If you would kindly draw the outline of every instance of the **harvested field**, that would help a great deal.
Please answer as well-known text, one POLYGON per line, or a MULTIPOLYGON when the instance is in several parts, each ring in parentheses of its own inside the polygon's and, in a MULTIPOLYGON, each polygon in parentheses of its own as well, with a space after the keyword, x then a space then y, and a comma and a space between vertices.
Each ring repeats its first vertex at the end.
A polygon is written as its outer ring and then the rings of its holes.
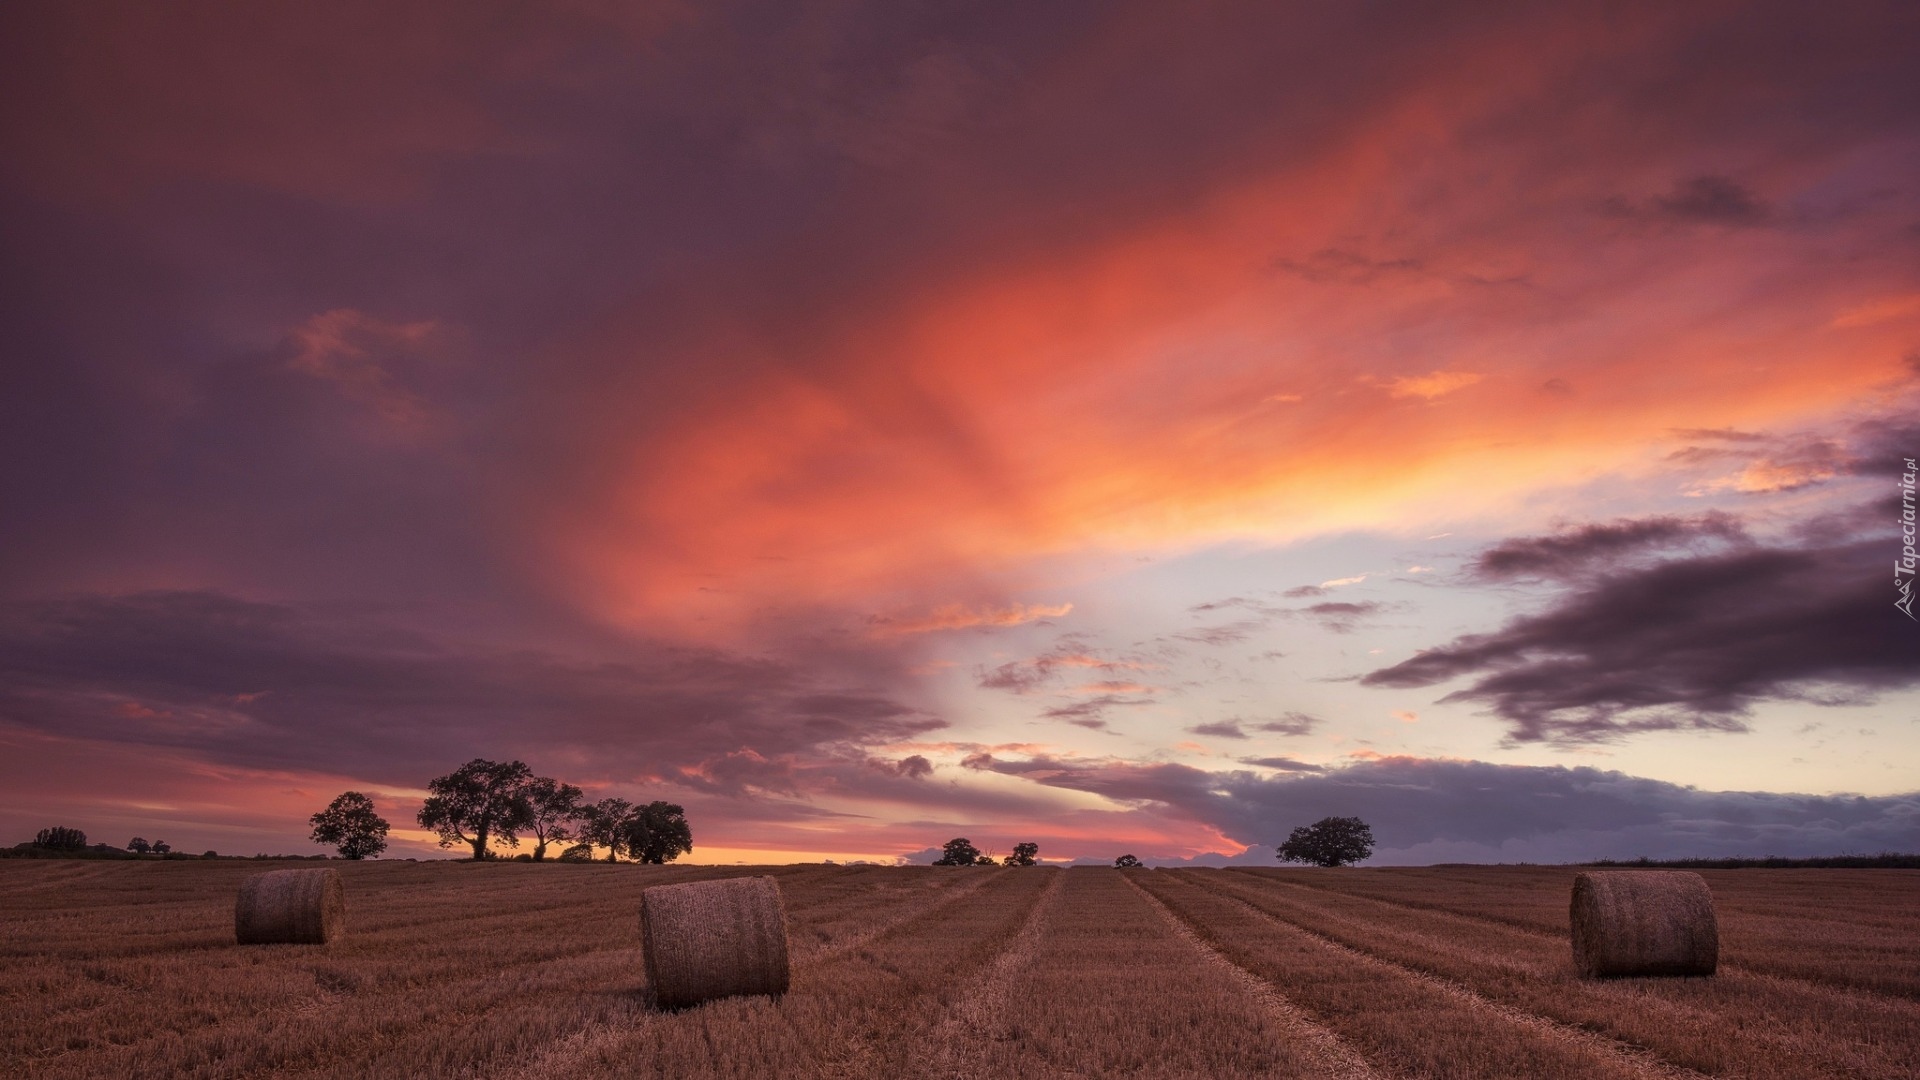
POLYGON ((0 1075, 26 1077, 941 1077, 1049 1076, 1212 1077, 1907 1077, 1920 1054, 1920 870, 1705 870, 1719 910, 1723 960, 1715 978, 1584 980, 1573 974, 1566 915, 1573 868, 1188 871, 834 867, 724 868, 442 863, 339 863, 353 912, 347 933, 327 946, 235 944, 232 906, 242 879, 266 869, 310 864, 239 861, 117 863, 0 862, 0 1075), (771 873, 786 904, 793 988, 781 999, 734 997, 674 1013, 653 1010, 641 972, 637 893, 649 885, 771 873))

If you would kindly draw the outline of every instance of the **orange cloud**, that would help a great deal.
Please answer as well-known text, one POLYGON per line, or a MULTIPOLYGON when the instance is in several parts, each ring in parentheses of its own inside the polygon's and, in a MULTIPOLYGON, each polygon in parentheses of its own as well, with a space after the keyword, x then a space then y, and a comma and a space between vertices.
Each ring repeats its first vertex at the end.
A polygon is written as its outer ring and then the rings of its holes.
POLYGON ((1390 396, 1397 398, 1417 397, 1428 400, 1433 400, 1480 382, 1484 379, 1484 375, 1462 371, 1435 371, 1423 376, 1405 376, 1393 379, 1386 384, 1390 396))
POLYGON ((948 604, 921 616, 875 616, 870 621, 876 632, 892 635, 911 635, 936 631, 977 627, 1007 627, 1040 620, 1065 616, 1074 609, 1071 603, 1052 605, 1023 605, 1018 603, 999 608, 977 608, 962 604, 948 604))

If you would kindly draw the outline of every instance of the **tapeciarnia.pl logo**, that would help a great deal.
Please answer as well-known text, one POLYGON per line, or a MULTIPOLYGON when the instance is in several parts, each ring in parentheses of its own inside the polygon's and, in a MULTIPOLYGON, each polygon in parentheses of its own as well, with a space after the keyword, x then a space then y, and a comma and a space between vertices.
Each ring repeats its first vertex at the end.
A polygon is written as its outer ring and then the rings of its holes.
POLYGON ((1894 605, 1910 618, 1920 622, 1913 609, 1914 596, 1912 592, 1916 570, 1916 518, 1915 495, 1916 473, 1916 460, 1908 457, 1904 462, 1904 472, 1901 476, 1901 529, 1904 547, 1901 556, 1895 563, 1895 585, 1899 596, 1894 605))

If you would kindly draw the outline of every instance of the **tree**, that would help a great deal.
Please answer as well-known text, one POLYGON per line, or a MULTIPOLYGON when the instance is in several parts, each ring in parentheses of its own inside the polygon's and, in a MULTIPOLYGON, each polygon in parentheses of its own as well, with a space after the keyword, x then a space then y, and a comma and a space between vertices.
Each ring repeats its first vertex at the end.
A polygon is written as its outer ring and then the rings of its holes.
POLYGON ((364 793, 349 791, 337 797, 322 811, 311 816, 312 842, 336 846, 341 857, 355 861, 377 855, 386 849, 390 824, 377 814, 374 802, 364 793))
POLYGON ((519 846, 518 831, 529 826, 532 811, 526 790, 534 779, 531 769, 519 760, 501 763, 476 758, 449 774, 429 782, 430 795, 418 815, 419 825, 436 833, 443 848, 460 842, 471 845, 476 860, 492 858, 491 842, 497 839, 511 847, 519 846))
POLYGON ((1286 842, 1278 847, 1277 858, 1289 862, 1305 862, 1324 867, 1335 867, 1359 862, 1371 856, 1374 840, 1369 826, 1358 818, 1327 817, 1309 826, 1295 828, 1286 842))
POLYGON ((616 862, 618 857, 626 848, 627 838, 625 824, 632 813, 632 804, 623 799, 609 797, 582 809, 578 839, 587 846, 605 846, 609 852, 607 861, 616 862))
POLYGON ((593 858, 591 845, 584 843, 577 843, 565 849, 560 855, 558 861, 575 862, 590 862, 593 858))
POLYGON ((154 842, 151 849, 153 854, 162 855, 167 854, 171 849, 170 845, 166 842, 162 840, 154 842))
POLYGON ((544 861, 548 843, 561 843, 575 839, 573 827, 583 813, 583 792, 578 787, 558 782, 551 778, 538 777, 525 789, 531 810, 527 827, 537 839, 531 860, 544 861))
POLYGON ((1124 854, 1117 859, 1114 864, 1116 868, 1136 868, 1142 865, 1141 861, 1135 856, 1131 854, 1124 854))
POLYGON ((949 841, 944 845, 942 858, 935 861, 933 865, 940 866, 967 866, 976 865, 982 856, 978 849, 967 838, 956 838, 949 841))
POLYGON ((1023 842, 1015 845, 1013 852, 1004 858, 1004 866, 1035 866, 1038 849, 1037 843, 1023 842))
POLYGON ((662 801, 654 801, 633 811, 627 819, 624 830, 627 850, 632 858, 642 863, 660 865, 693 850, 690 828, 685 819, 683 807, 662 801))
POLYGON ((63 827, 49 827, 39 831, 33 843, 34 847, 50 850, 75 851, 84 849, 87 845, 86 833, 78 829, 63 827))
POLYGON ((982 853, 975 859, 975 865, 991 867, 999 865, 998 861, 990 854, 982 853))
POLYGON ((127 849, 138 854, 145 854, 151 852, 151 846, 144 838, 138 837, 134 837, 127 846, 127 849))

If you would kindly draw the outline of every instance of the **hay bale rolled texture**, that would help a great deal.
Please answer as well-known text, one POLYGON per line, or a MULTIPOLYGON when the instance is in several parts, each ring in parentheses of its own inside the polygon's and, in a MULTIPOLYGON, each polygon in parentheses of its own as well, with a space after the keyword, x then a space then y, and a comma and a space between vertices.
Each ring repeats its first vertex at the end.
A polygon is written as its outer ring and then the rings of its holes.
POLYGON ((783 994, 789 985, 788 947, 780 889, 772 877, 751 877, 656 886, 641 893, 641 926, 646 972, 656 1004, 662 1008, 680 1008, 732 995, 783 994))
POLYGON ((1718 948, 1717 921, 1710 889, 1700 874, 1684 871, 1638 871, 1583 872, 1574 879, 1570 909, 1574 965, 1588 977, 1686 975, 1711 976, 1717 968, 1718 948))
POLYGON ((240 944, 277 943, 325 944, 344 932, 346 910, 343 883, 337 869, 282 869, 252 876, 242 883, 235 906, 236 936, 240 944))

